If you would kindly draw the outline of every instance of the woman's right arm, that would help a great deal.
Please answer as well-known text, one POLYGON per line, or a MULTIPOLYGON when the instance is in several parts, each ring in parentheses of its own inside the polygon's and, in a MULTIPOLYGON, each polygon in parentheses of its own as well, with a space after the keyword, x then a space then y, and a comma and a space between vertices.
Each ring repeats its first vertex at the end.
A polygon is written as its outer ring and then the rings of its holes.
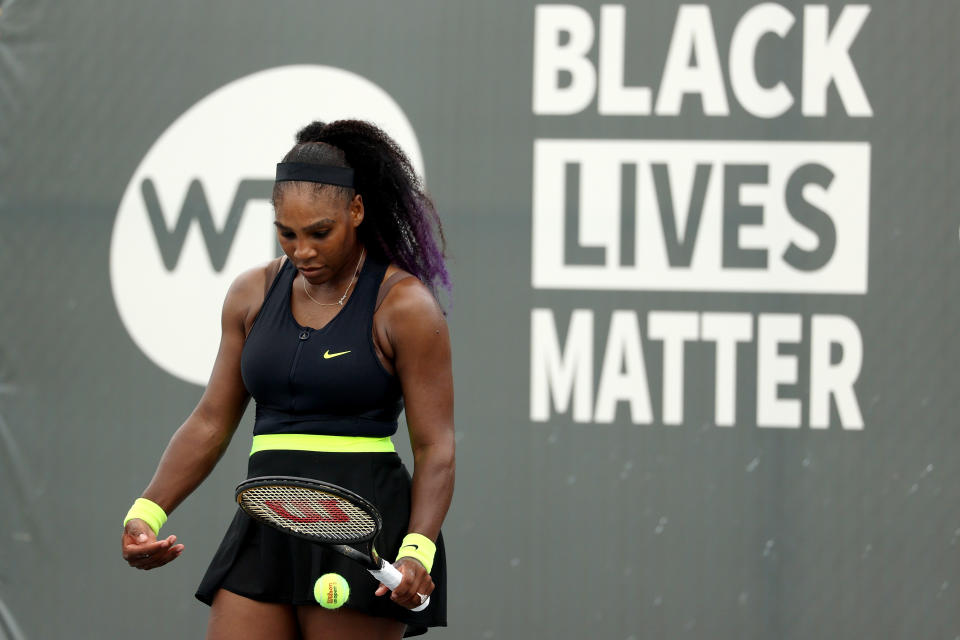
MULTIPOLYGON (((242 381, 240 369, 241 352, 249 326, 263 299, 265 276, 264 268, 256 268, 244 273, 235 280, 226 296, 221 317, 222 335, 219 349, 208 385, 197 406, 171 439, 162 456, 155 474, 141 496, 159 505, 168 515, 207 477, 225 451, 249 401, 249 396, 242 381)), ((157 541, 154 531, 142 520, 133 518, 125 527, 122 539, 122 555, 132 567, 151 570, 174 559, 183 551, 183 545, 177 545, 175 535, 157 541)))

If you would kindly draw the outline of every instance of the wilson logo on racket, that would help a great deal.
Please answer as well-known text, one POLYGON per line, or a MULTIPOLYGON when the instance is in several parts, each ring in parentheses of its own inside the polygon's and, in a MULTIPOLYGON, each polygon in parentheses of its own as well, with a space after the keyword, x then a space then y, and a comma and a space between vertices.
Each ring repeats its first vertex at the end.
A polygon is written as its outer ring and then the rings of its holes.
POLYGON ((281 518, 299 523, 334 522, 340 523, 349 522, 351 518, 338 505, 336 500, 330 499, 306 500, 284 499, 269 499, 264 501, 264 505, 281 518))

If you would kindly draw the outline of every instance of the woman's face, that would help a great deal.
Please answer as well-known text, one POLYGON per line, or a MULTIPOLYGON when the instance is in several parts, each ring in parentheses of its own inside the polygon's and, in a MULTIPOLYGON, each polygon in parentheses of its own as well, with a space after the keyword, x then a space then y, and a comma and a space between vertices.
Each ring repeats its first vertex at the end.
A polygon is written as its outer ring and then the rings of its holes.
POLYGON ((279 242, 284 252, 307 281, 312 284, 321 284, 340 274, 345 269, 352 272, 356 262, 358 249, 357 228, 362 221, 364 213, 362 200, 359 194, 350 199, 344 198, 337 189, 322 189, 318 194, 314 188, 291 185, 285 189, 275 208, 275 223, 279 242))

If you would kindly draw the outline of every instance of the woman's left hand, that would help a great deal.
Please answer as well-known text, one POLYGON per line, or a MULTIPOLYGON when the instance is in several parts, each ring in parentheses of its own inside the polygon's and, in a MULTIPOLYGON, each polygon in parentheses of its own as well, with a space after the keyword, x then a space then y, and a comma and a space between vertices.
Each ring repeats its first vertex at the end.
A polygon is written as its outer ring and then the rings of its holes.
MULTIPOLYGON (((394 567, 400 571, 403 577, 401 582, 391 594, 391 600, 404 607, 411 609, 418 607, 423 602, 419 595, 428 596, 434 591, 434 584, 430 575, 422 564, 414 558, 403 557, 394 562, 394 567)), ((385 585, 380 584, 374 595, 380 596, 386 594, 389 590, 385 585)))

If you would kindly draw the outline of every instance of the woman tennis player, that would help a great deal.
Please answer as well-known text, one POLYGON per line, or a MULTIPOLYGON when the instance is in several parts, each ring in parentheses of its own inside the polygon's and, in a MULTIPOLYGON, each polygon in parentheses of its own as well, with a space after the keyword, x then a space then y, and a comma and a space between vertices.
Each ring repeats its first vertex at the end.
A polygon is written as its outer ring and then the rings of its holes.
POLYGON ((174 536, 156 536, 167 515, 206 478, 226 448, 252 395, 257 405, 248 476, 299 476, 337 484, 369 500, 383 515, 383 530, 376 547, 402 571, 403 582, 391 593, 356 562, 326 548, 258 524, 238 510, 196 593, 197 598, 211 606, 208 639, 393 638, 424 633, 429 626, 446 625, 446 568, 440 527, 451 501, 454 481, 453 387, 448 329, 435 296, 439 287, 449 288, 440 222, 408 159, 392 139, 373 125, 358 120, 311 124, 297 134, 297 142, 278 165, 273 197, 277 235, 285 256, 240 275, 229 289, 223 306, 221 343, 208 386, 198 404, 167 446, 152 481, 128 513, 122 539, 122 556, 133 567, 152 570, 177 558, 183 549, 174 536), (334 611, 321 608, 314 599, 314 582, 326 572, 343 575, 351 587, 347 605, 334 611), (404 407, 415 461, 412 479, 395 453, 391 438, 404 407), (431 602, 422 612, 412 612, 428 595, 431 602))

